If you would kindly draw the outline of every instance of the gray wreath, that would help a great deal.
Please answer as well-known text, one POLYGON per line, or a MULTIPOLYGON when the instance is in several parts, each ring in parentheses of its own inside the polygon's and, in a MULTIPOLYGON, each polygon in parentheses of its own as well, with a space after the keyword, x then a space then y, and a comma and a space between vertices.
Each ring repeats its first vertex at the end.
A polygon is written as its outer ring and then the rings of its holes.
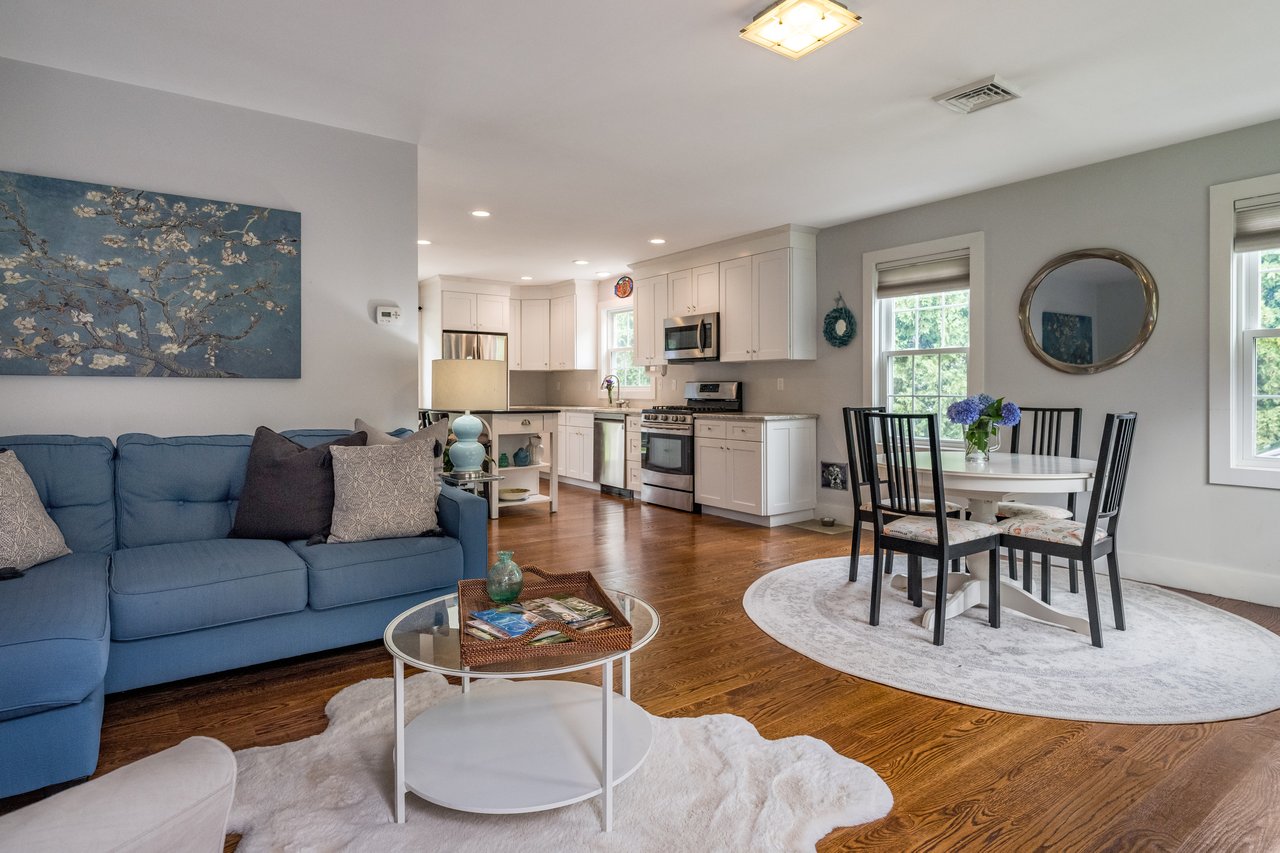
POLYGON ((834 347, 843 347, 848 345, 856 335, 857 325, 854 316, 843 300, 839 293, 836 298, 837 305, 825 315, 823 334, 826 341, 834 347), (844 324, 844 331, 840 332, 839 327, 842 320, 844 324))

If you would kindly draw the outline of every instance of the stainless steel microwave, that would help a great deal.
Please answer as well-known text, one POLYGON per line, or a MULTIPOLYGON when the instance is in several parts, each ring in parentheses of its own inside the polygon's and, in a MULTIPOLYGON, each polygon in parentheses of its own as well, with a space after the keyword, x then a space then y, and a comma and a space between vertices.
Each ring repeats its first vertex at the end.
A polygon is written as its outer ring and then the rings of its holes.
POLYGON ((667 361, 675 363, 719 360, 719 313, 709 313, 664 319, 663 326, 664 356, 667 361))

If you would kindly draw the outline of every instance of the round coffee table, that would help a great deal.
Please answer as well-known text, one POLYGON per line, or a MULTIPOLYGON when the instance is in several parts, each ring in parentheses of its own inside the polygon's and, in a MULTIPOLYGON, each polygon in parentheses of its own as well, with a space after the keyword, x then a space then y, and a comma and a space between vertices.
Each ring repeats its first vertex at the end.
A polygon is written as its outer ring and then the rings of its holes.
POLYGON ((396 822, 405 822, 405 791, 447 808, 480 813, 521 813, 555 808, 603 795, 603 829, 612 829, 613 787, 634 772, 644 760, 653 742, 648 713, 630 700, 630 655, 653 639, 660 622, 657 612, 643 599, 615 590, 606 591, 633 625, 633 646, 625 651, 567 654, 466 668, 460 663, 458 599, 456 593, 429 600, 395 617, 383 634, 394 664, 395 766, 394 797, 396 822), (462 679, 462 693, 431 707, 406 724, 404 702, 404 665, 462 679), (496 684, 472 691, 471 679, 523 680, 599 667, 602 687, 560 680, 496 684), (613 663, 621 660, 622 695, 613 692, 613 663))

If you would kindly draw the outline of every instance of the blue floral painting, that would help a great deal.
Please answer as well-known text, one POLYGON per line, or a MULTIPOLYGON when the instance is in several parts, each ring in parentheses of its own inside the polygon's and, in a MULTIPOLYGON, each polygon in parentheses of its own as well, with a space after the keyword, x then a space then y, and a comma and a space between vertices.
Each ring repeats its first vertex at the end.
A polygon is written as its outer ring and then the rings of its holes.
POLYGON ((1087 315, 1077 315, 1044 311, 1042 315, 1042 349, 1047 355, 1065 364, 1086 365, 1093 363, 1093 344, 1092 317, 1087 315))
POLYGON ((232 203, 0 171, 0 374, 300 378, 300 213, 232 203))

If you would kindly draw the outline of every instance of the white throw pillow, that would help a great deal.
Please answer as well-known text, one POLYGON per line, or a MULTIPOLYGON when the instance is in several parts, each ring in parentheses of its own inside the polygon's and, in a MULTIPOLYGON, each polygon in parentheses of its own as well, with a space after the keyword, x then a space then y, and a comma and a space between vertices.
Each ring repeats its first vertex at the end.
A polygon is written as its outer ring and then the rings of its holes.
POLYGON ((347 543, 379 539, 420 536, 437 526, 436 506, 440 486, 432 468, 431 448, 427 442, 404 441, 396 444, 359 447, 336 447, 331 448, 335 495, 329 543, 347 543))
POLYGON ((404 438, 393 436, 380 430, 357 417, 353 430, 367 432, 366 446, 391 445, 407 441, 425 441, 431 449, 433 468, 437 476, 443 472, 444 462, 443 451, 447 443, 450 428, 448 419, 438 421, 404 438))
POLYGON ((0 567, 14 566, 20 571, 70 553, 59 528, 48 514, 29 475, 14 452, 0 449, 0 567))

